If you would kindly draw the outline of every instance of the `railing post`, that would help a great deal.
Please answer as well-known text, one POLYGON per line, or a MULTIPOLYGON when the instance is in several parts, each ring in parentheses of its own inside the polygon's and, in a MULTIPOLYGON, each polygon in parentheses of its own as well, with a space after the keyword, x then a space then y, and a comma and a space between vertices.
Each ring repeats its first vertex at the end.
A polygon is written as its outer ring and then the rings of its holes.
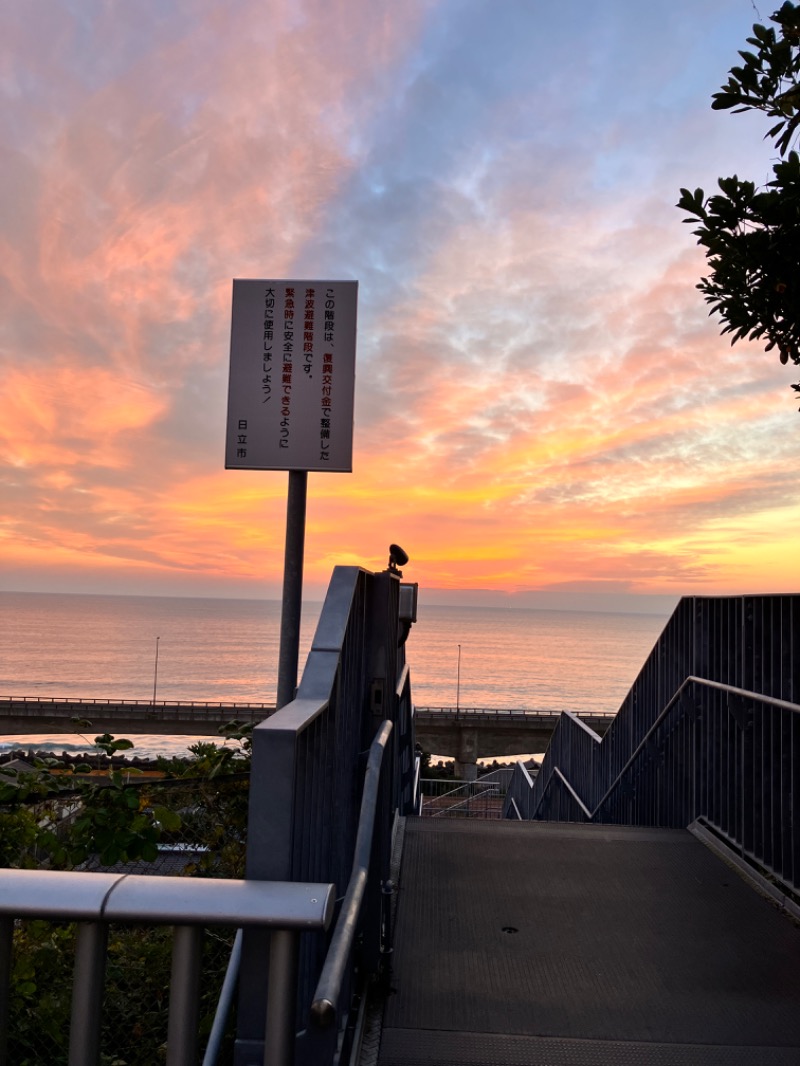
POLYGON ((78 924, 73 985, 68 1066, 96 1066, 99 1060, 102 1008, 108 933, 108 925, 98 922, 83 922, 78 924))
POLYGON ((292 1066, 294 1061, 296 995, 298 963, 298 934, 292 930, 274 930, 270 937, 268 993, 264 1047, 263 1066, 292 1066))
MULTIPOLYGON (((292 876, 292 848, 295 812, 295 783, 298 756, 294 733, 290 730, 267 729, 263 723, 254 730, 248 828, 246 878, 257 880, 290 880, 292 876)), ((267 962, 271 952, 271 939, 267 931, 253 928, 244 931, 239 986, 235 1066, 255 1066, 261 1056, 261 1041, 264 1030, 264 1003, 268 996, 267 962)))
POLYGON ((175 926, 173 933, 173 942, 166 1066, 196 1066, 198 1051, 199 1005, 201 959, 204 928, 196 926, 175 926))
POLYGON ((388 741, 387 758, 381 775, 376 810, 374 836, 370 856, 368 880, 361 921, 363 935, 362 958, 367 973, 378 973, 384 956, 392 948, 385 938, 392 934, 384 919, 385 900, 383 887, 391 878, 391 826, 395 808, 403 812, 403 794, 413 772, 414 737, 407 677, 403 677, 403 687, 397 690, 406 653, 400 639, 400 575, 387 570, 374 575, 371 582, 369 661, 371 665, 372 695, 372 734, 377 733, 385 719, 394 726, 388 741))

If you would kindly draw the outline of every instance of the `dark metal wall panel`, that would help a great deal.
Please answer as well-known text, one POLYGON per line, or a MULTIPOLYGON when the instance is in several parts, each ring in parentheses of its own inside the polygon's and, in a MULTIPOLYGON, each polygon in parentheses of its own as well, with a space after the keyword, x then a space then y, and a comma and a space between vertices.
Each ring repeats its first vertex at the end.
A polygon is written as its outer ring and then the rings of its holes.
MULTIPOLYGON (((410 688, 406 681, 403 692, 404 709, 399 707, 398 678, 405 657, 399 634, 399 579, 394 573, 373 574, 356 567, 336 567, 295 700, 255 730, 250 793, 247 874, 250 878, 336 884, 338 898, 345 895, 353 864, 368 749, 385 718, 395 724, 405 713, 405 728, 392 731, 380 780, 374 838, 376 851, 359 920, 359 942, 372 961, 377 957, 381 936, 382 881, 388 879, 393 813, 402 792, 403 775, 413 763, 413 729, 410 688)), ((241 1049, 262 1039, 267 945, 262 937, 245 935, 239 1008, 239 1041, 241 1049)), ((331 933, 308 933, 301 936, 297 1002, 297 1028, 304 1027, 331 933)), ((340 1002, 349 1003, 350 964, 340 1002)))
POLYGON ((788 820, 789 829, 785 839, 785 861, 786 879, 795 885, 800 884, 800 813, 800 753, 800 721, 794 719, 788 732, 787 744, 789 751, 789 765, 786 772, 787 788, 789 795, 792 814, 788 820))
POLYGON ((697 817, 705 818, 736 847, 794 886, 800 877, 800 723, 797 709, 771 706, 758 699, 760 694, 797 705, 800 689, 800 595, 682 599, 622 704, 616 719, 601 742, 590 742, 569 716, 561 716, 533 789, 511 785, 522 817, 575 819, 576 813, 569 789, 552 777, 558 768, 597 821, 652 826, 684 826, 697 817), (737 693, 713 687, 714 683, 733 687, 737 693), (711 683, 688 681, 692 676, 711 683))

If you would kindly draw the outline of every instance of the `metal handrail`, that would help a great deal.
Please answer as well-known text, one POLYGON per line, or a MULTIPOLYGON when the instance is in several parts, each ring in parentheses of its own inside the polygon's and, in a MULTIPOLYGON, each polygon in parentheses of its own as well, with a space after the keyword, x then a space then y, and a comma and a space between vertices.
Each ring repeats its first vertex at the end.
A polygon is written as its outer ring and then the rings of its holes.
POLYGON ((409 681, 410 673, 410 669, 407 663, 404 663, 401 670, 395 686, 395 693, 397 697, 400 697, 409 681))
MULTIPOLYGON (((213 925, 252 926, 271 930, 270 995, 267 1010, 267 1036, 265 1045, 272 1057, 264 1061, 287 1066, 291 1056, 271 1054, 276 1049, 291 1048, 294 1040, 293 982, 289 978, 301 931, 327 928, 333 915, 335 886, 331 884, 268 882, 216 879, 157 878, 137 875, 9 869, 0 872, 0 1004, 8 1002, 11 954, 11 935, 15 920, 22 918, 78 922, 69 1047, 69 1066, 94 1066, 99 1061, 101 1014, 108 928, 113 921, 175 926, 166 1066, 185 1066, 196 1061, 198 1006, 193 992, 200 977, 200 942, 203 927, 213 925)), ((0 1062, 5 1060, 6 1027, 0 1031, 0 1062)))
POLYGON ((580 716, 573 712, 565 710, 564 715, 574 721, 576 725, 581 729, 595 741, 599 742, 602 738, 596 733, 582 720, 580 716))
POLYGON ((684 681, 648 730, 640 743, 631 755, 620 772, 595 807, 592 817, 610 794, 618 785, 626 771, 635 761, 644 749, 654 733, 680 701, 685 689, 694 684, 722 692, 754 703, 787 711, 794 714, 800 714, 800 705, 763 694, 756 693, 736 687, 702 678, 690 674, 684 681))
MULTIPOLYGON (((464 799, 443 808, 437 808, 429 817, 441 817, 452 812, 466 807, 468 809, 471 801, 491 795, 500 795, 500 789, 496 786, 488 786, 488 787, 472 795, 467 795, 464 799)), ((451 794, 446 792, 445 796, 451 794)), ((435 797, 438 799, 445 797, 435 797)))
MULTIPOLYGON (((589 815, 591 819, 621 781, 625 774, 647 745, 652 736, 680 701, 686 689, 691 685, 697 685, 715 690, 760 704, 795 713, 800 715, 800 705, 726 684, 695 676, 690 674, 681 684, 647 731, 641 741, 589 815)), ((588 808, 569 785, 572 793, 587 812, 588 808)), ((563 781, 569 784, 563 773, 558 767, 554 767, 563 781)))
POLYGON ((342 981, 353 944, 358 919, 366 888, 371 851, 381 765, 387 742, 392 730, 392 723, 388 720, 383 722, 370 748, 365 777, 352 871, 342 906, 320 976, 311 1007, 311 1017, 315 1024, 326 1028, 335 1020, 342 981))
POLYGON ((537 806, 531 811, 530 818, 534 818, 543 802, 551 780, 557 775, 570 792, 587 816, 587 821, 592 821, 597 811, 601 808, 649 743, 656 731, 679 704, 686 690, 696 684, 703 688, 714 690, 739 699, 747 699, 755 704, 800 715, 800 705, 773 696, 738 688, 733 685, 690 674, 677 688, 633 752, 628 758, 617 775, 592 809, 583 801, 558 765, 551 766, 550 773, 542 788, 537 806))
POLYGON ((213 1021, 203 1060, 202 1066, 215 1066, 219 1055, 227 1021, 232 1003, 238 978, 242 947, 242 930, 238 929, 236 933, 213 1021))
POLYGON ((578 794, 558 767, 554 767, 554 773, 562 782, 569 793, 590 821, 592 817, 592 814, 583 802, 578 794))
MULTIPOLYGON (((389 571, 374 575, 359 567, 335 567, 295 699, 254 728, 253 755, 248 824, 247 878, 259 879, 330 880, 344 893, 352 877, 361 815, 361 798, 354 783, 362 783, 370 743, 384 718, 394 723, 385 761, 392 760, 381 775, 375 819, 375 845, 358 928, 361 939, 357 967, 352 950, 341 985, 340 1016, 351 1006, 350 987, 356 988, 364 975, 379 971, 387 943, 386 904, 381 888, 388 888, 393 811, 410 814, 414 772, 413 714, 404 645, 399 638, 399 579, 389 571)), ((297 1056, 322 1063, 334 1060, 337 1033, 347 1045, 355 1033, 350 1026, 324 1029, 307 1023, 310 1005, 314 1001, 329 943, 320 935, 305 938, 298 967, 297 1056)), ((245 1062, 259 1057, 263 1042, 263 979, 265 948, 260 937, 245 931, 239 988, 236 1051, 245 1062)))
POLYGON ((514 767, 505 765, 507 766, 501 766, 480 775, 477 781, 481 783, 490 783, 494 781, 505 784, 510 780, 514 767))
MULTIPOLYGON (((461 792, 466 788, 476 787, 483 784, 482 779, 470 782, 466 780, 453 788, 439 794, 435 799, 443 799, 456 793, 461 792)), ((479 791, 474 793, 475 797, 481 795, 488 791, 497 791, 497 787, 488 783, 479 791)), ((439 779, 432 778, 430 779, 420 779, 423 781, 438 781, 439 779)))

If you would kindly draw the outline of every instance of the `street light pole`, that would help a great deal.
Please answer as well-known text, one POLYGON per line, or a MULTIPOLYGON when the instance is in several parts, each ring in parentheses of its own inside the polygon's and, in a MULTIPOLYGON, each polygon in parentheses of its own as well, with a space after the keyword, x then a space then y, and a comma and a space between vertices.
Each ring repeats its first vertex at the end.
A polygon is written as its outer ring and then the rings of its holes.
POLYGON ((459 717, 460 709, 460 674, 461 652, 461 644, 458 644, 457 677, 456 707, 456 717, 459 717))
POLYGON ((153 696, 153 705, 155 705, 156 700, 157 686, 158 664, 159 646, 160 636, 156 636, 156 643, 155 652, 154 673, 153 696))

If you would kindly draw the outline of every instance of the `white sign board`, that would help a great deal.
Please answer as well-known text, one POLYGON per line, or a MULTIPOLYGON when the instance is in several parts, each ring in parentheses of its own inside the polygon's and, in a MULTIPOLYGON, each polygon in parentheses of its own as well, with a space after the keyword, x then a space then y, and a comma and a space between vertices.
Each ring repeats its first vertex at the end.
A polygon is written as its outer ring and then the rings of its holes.
POLYGON ((289 470, 351 472, 352 456, 357 296, 358 281, 234 280, 225 468, 234 469, 289 470))

